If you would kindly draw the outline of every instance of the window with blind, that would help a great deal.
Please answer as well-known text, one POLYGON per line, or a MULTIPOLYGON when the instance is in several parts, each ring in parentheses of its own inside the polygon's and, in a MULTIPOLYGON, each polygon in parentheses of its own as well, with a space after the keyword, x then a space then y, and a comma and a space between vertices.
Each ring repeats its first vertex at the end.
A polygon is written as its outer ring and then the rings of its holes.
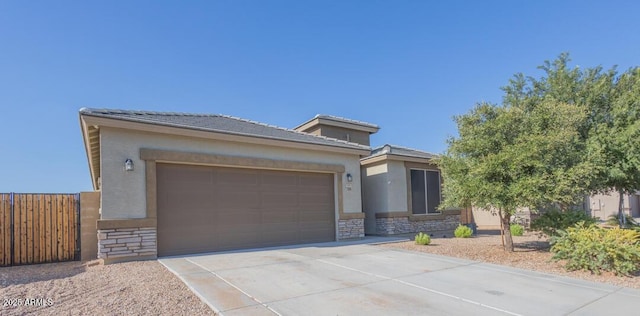
POLYGON ((411 183, 411 192, 412 214, 430 214, 439 213, 437 208, 441 201, 440 175, 439 171, 432 170, 410 169, 411 183))

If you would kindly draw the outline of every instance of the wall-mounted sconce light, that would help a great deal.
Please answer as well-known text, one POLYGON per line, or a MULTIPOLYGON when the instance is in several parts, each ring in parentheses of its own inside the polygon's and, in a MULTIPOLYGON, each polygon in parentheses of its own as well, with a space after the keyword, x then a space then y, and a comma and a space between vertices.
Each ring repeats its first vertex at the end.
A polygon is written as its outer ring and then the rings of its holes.
POLYGON ((353 180, 353 178, 351 174, 349 173, 347 173, 346 176, 346 178, 348 182, 352 182, 353 180))
POLYGON ((126 159, 124 165, 124 170, 127 171, 133 171, 134 169, 134 164, 132 160, 130 159, 126 159))

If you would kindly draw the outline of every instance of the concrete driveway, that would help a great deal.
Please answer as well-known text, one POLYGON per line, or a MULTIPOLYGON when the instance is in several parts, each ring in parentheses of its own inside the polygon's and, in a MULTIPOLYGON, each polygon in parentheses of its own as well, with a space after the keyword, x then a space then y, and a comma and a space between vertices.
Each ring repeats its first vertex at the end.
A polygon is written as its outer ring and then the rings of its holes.
POLYGON ((214 310, 224 315, 511 315, 601 315, 630 314, 640 310, 640 291, 631 289, 454 258, 379 247, 375 243, 393 240, 388 238, 368 238, 357 242, 338 242, 232 252, 161 258, 160 262, 179 277, 214 310))

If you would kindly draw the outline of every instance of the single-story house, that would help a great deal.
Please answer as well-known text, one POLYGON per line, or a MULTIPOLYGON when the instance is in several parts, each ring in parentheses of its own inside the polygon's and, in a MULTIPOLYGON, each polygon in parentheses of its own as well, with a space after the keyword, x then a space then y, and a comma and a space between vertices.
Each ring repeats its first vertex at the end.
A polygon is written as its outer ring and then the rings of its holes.
POLYGON ((97 256, 107 262, 154 258, 161 256, 362 238, 366 234, 391 234, 454 229, 459 221, 459 211, 435 211, 440 199, 441 176, 431 161, 432 155, 422 151, 387 145, 371 150, 369 136, 379 130, 378 125, 320 114, 292 130, 229 116, 82 108, 79 115, 94 190, 99 193, 99 213, 97 223, 97 256))

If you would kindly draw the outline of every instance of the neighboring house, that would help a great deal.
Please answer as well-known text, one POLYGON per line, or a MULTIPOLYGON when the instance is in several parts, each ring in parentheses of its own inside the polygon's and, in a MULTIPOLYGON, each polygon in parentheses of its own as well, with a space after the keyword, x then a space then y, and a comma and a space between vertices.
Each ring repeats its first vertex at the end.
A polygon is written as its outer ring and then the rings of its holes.
MULTIPOLYGON (((597 194, 586 197, 581 207, 593 217, 605 221, 612 215, 617 215, 619 206, 619 196, 617 192, 611 192, 607 194, 597 194)), ((473 207, 473 222, 481 229, 496 229, 500 227, 499 219, 497 215, 493 215, 488 211, 473 207)), ((636 194, 625 194, 623 197, 623 210, 626 215, 636 218, 640 218, 640 195, 636 194)), ((527 225, 538 215, 531 212, 527 207, 518 211, 513 221, 527 225)))
MULTIPOLYGON (((481 208, 473 207, 470 221, 476 225, 478 229, 485 230, 492 230, 501 228, 499 217, 496 210, 492 212, 481 208)), ((537 214, 531 212, 530 208, 521 208, 517 210, 514 216, 512 216, 512 222, 518 223, 526 227, 530 226, 532 220, 536 218, 537 214)))
POLYGON ((227 116, 96 109, 82 108, 80 112, 80 120, 94 189, 100 192, 100 214, 97 222, 98 257, 107 262, 153 258, 160 256, 330 241, 364 237, 365 232, 373 234, 390 234, 449 229, 456 225, 456 211, 434 212, 440 197, 439 174, 430 162, 431 154, 397 147, 371 150, 369 136, 380 129, 373 124, 320 114, 292 130, 227 116), (375 183, 385 172, 389 172, 386 187, 375 183), (378 169, 378 178, 370 172, 370 168, 378 169))
MULTIPOLYGON (((618 214, 619 204, 619 194, 616 192, 611 192, 607 194, 598 194, 590 196, 585 199, 585 208, 592 216, 604 220, 608 220, 609 216, 618 214)), ((636 218, 640 218, 640 195, 636 194, 627 194, 623 195, 623 212, 627 215, 636 218)))

